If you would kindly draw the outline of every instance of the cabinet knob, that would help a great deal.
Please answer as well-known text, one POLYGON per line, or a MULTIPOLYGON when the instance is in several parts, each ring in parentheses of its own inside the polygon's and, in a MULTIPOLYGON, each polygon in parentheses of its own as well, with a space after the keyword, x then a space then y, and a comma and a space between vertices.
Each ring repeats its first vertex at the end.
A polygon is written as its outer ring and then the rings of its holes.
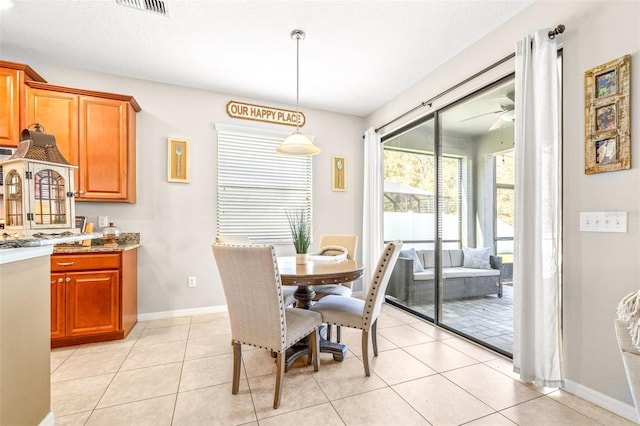
POLYGON ((63 282, 63 278, 58 278, 58 282, 61 282, 59 283, 63 282))
POLYGON ((70 282, 71 280, 72 279, 68 277, 64 280, 67 282, 70 282))
POLYGON ((74 193, 76 197, 79 197, 83 195, 84 193, 85 195, 85 191, 81 190, 79 190, 74 193))
POLYGON ((60 266, 71 266, 75 265, 75 262, 73 261, 71 262, 57 262, 57 265, 60 266))

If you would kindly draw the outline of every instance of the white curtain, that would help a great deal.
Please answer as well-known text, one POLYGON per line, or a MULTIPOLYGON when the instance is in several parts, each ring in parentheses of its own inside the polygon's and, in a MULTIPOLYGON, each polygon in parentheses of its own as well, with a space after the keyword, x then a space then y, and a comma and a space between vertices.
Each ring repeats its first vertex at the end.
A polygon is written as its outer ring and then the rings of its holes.
POLYGON ((514 340, 513 357, 514 371, 519 373, 522 380, 535 382, 538 386, 561 387, 563 383, 561 363, 561 302, 560 279, 561 245, 561 178, 560 79, 557 56, 557 41, 548 38, 548 28, 525 38, 516 45, 515 192, 515 206, 516 212, 514 246, 514 340))
POLYGON ((366 292, 371 278, 372 270, 376 265, 384 244, 383 237, 383 153, 380 137, 372 127, 365 132, 364 143, 364 171, 363 224, 362 240, 363 254, 362 258, 365 266, 365 272, 363 278, 363 291, 366 292))

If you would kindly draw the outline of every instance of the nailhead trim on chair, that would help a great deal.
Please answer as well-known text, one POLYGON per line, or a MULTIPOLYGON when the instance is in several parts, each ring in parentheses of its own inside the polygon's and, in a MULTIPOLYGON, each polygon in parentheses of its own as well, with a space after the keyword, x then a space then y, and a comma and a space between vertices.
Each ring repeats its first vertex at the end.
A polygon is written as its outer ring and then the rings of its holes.
POLYGON ((380 264, 380 268, 376 272, 375 280, 372 282, 371 289, 367 297, 368 303, 365 310, 364 315, 364 323, 362 328, 358 327, 355 327, 335 322, 331 322, 331 324, 343 327, 362 329, 368 330, 372 324, 367 325, 367 323, 370 319, 370 315, 372 312, 375 299, 375 292, 378 287, 383 276, 385 268, 395 247, 393 244, 390 244, 384 254, 383 262, 380 264))

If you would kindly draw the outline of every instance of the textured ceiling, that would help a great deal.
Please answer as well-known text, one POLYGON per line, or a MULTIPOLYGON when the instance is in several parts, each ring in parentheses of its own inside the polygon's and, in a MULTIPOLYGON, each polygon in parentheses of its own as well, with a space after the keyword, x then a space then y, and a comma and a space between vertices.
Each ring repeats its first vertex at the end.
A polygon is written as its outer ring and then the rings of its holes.
POLYGON ((0 12, 0 56, 5 59, 52 64, 234 94, 287 105, 295 104, 296 46, 289 36, 292 29, 302 29, 308 35, 300 45, 300 106, 365 116, 405 90, 441 64, 491 31, 531 4, 531 0, 485 1, 215 1, 167 0, 168 17, 118 5, 115 0, 37 1, 14 0, 14 8, 0 12))

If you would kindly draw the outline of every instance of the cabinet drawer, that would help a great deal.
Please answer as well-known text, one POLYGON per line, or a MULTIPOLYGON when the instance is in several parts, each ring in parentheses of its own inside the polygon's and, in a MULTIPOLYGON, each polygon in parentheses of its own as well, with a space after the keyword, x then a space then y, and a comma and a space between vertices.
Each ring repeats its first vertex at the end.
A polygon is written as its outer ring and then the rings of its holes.
POLYGON ((120 266, 120 254, 116 253, 105 253, 103 254, 82 254, 60 255, 55 255, 51 256, 51 271, 53 272, 72 271, 87 270, 118 269, 120 266))

